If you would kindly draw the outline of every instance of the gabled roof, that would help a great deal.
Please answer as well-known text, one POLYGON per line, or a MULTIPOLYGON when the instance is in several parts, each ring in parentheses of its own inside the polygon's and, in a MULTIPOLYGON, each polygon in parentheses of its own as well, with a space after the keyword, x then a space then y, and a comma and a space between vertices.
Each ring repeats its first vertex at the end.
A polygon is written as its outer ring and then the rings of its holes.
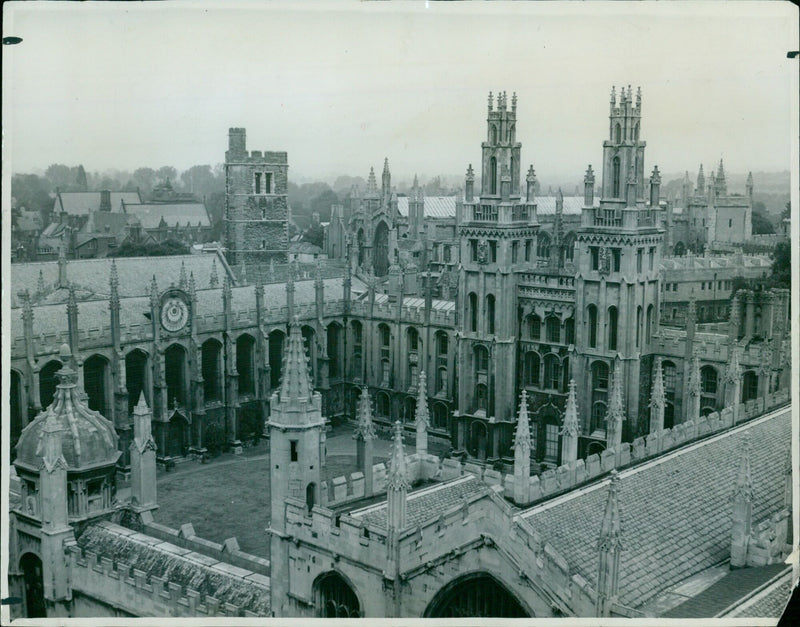
MULTIPOLYGON (((619 473, 618 503, 620 508, 623 548, 619 573, 619 596, 621 604, 637 608, 663 590, 728 558, 730 554, 731 514, 730 499, 735 481, 742 438, 745 431, 750 432, 752 476, 754 495, 752 518, 754 524, 782 508, 785 471, 785 447, 791 436, 791 412, 787 408, 619 473)), ((606 480, 592 486, 535 506, 521 514, 567 561, 582 576, 595 588, 597 573, 597 544, 608 484, 606 480)))
MULTIPOLYGON (((54 212, 66 211, 69 215, 85 215, 92 211, 96 211, 100 209, 101 196, 101 192, 59 192, 56 196, 54 206, 54 212)), ((141 199, 138 192, 111 192, 110 196, 111 210, 115 212, 119 210, 121 202, 130 203, 140 203, 141 199)))
MULTIPOLYGON (((465 499, 489 491, 490 488, 474 475, 469 474, 449 481, 408 493, 406 501, 406 528, 413 527, 436 518, 443 512, 450 508, 463 503, 465 499)), ((366 523, 385 528, 387 523, 387 501, 383 501, 377 504, 353 511, 349 515, 361 519, 366 523)))
POLYGON ((127 225, 135 220, 134 216, 131 216, 124 213, 114 212, 96 211, 91 213, 86 223, 79 232, 89 234, 111 235, 117 237, 124 235, 127 225))
POLYGON ((203 203, 142 203, 138 201, 134 203, 124 202, 122 206, 123 211, 129 214, 136 215, 140 220, 143 228, 148 229, 158 228, 162 218, 170 228, 177 226, 183 227, 190 226, 195 227, 199 226, 208 227, 211 223, 206 207, 203 203))

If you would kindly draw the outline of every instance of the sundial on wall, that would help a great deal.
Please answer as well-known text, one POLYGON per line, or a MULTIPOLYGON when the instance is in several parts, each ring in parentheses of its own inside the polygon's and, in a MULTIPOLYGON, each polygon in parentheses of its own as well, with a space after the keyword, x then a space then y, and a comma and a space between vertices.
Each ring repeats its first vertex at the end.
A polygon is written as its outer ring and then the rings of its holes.
POLYGON ((163 328, 167 331, 173 333, 181 331, 188 324, 190 313, 187 297, 179 290, 169 290, 162 296, 160 317, 163 328))

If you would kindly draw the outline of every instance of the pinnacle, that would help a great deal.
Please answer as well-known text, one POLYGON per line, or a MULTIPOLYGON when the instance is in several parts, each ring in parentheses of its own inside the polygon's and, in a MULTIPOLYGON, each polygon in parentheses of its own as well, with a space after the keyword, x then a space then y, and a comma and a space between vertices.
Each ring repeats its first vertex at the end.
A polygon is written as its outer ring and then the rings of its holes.
POLYGON ((284 370, 280 386, 280 399, 284 402, 308 401, 312 398, 313 390, 308 369, 308 362, 303 339, 296 315, 290 325, 289 336, 285 356, 284 370))
POLYGON ((528 414, 527 399, 527 392, 523 389, 520 396, 520 401, 516 429, 514 439, 514 449, 521 448, 529 450, 531 443, 530 434, 530 426, 528 414))
POLYGON ((570 379, 569 386, 569 392, 566 404, 563 429, 562 430, 563 435, 577 436, 579 433, 579 427, 577 401, 576 386, 574 379, 570 379))
POLYGON ((387 485, 387 489, 408 489, 408 484, 405 456, 402 437, 403 426, 400 422, 396 421, 394 427, 394 434, 387 485))
POLYGON ((610 481, 604 516, 600 532, 600 548, 612 548, 619 545, 619 538, 621 530, 619 506, 618 500, 619 476, 616 470, 610 471, 610 481))
POLYGON ((144 415, 149 413, 149 408, 145 399, 144 390, 140 391, 139 399, 134 409, 134 414, 139 415, 144 415))

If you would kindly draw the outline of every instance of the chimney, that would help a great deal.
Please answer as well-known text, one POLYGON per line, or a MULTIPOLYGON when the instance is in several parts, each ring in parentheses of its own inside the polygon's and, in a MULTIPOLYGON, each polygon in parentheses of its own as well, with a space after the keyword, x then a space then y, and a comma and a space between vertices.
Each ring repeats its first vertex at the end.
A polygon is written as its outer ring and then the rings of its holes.
POLYGON ((100 203, 99 210, 109 212, 112 210, 111 203, 110 190, 102 190, 100 193, 100 203))

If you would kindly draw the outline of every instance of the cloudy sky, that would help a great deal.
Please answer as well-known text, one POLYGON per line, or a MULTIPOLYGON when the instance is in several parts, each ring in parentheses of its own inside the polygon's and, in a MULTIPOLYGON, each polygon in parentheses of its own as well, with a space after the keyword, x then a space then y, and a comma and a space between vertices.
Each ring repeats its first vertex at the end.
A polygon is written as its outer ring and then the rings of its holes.
POLYGON ((330 2, 323 4, 242 3, 238 4, 161 3, 5 3, 4 35, 22 36, 22 44, 4 47, 4 157, 17 172, 45 168, 51 163, 82 164, 90 171, 223 162, 229 126, 246 126, 248 149, 289 151, 290 175, 300 180, 347 174, 365 176, 371 164, 378 169, 386 155, 397 178, 463 173, 468 163, 478 161, 485 127, 487 93, 502 90, 518 92, 518 138, 523 144, 523 163, 533 163, 541 180, 580 180, 588 162, 598 165, 608 125, 608 95, 613 84, 641 86, 643 94, 642 136, 648 143, 646 168, 658 163, 662 171, 673 172, 717 162, 722 155, 730 172, 785 170, 790 168, 791 106, 797 91, 797 61, 786 60, 786 51, 796 48, 797 22, 793 7, 786 3, 513 3, 411 3, 330 2))

